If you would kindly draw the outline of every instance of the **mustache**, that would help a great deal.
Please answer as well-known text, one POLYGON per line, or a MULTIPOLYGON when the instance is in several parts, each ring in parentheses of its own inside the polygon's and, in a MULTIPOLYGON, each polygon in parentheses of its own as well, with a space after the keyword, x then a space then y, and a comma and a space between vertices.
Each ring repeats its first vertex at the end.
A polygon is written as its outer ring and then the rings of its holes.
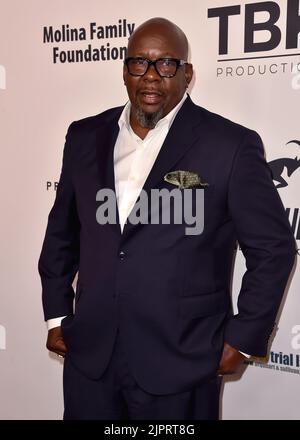
POLYGON ((160 96, 164 95, 163 94, 162 91, 159 90, 154 88, 145 88, 140 90, 139 89, 138 93, 143 94, 154 94, 160 96))

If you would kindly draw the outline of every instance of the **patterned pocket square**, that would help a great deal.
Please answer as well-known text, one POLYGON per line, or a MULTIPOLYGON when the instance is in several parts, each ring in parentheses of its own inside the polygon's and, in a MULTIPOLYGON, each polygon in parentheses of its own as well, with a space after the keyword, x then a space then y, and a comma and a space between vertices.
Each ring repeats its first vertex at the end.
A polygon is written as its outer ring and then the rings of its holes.
POLYGON ((173 171, 169 173, 168 173, 164 176, 164 180, 179 187, 181 189, 191 188, 196 187, 204 187, 209 186, 209 184, 201 181, 201 178, 197 173, 189 171, 177 170, 178 171, 173 171))

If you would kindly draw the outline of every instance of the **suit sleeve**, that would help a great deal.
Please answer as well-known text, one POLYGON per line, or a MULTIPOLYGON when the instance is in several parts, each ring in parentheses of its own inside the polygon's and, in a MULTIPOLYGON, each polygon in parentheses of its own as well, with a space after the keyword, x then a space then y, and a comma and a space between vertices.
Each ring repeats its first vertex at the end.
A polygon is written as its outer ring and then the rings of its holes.
POLYGON ((80 224, 77 212, 74 188, 72 182, 71 168, 72 164, 71 147, 71 137, 72 125, 71 125, 66 136, 63 158, 62 168, 54 204, 49 214, 47 227, 38 266, 42 284, 42 297, 45 320, 72 314, 73 308, 74 291, 72 285, 79 263, 79 244, 80 224))
POLYGON ((238 298, 238 314, 229 319, 225 333, 225 338, 228 343, 237 349, 255 356, 265 356, 267 352, 269 339, 275 323, 276 317, 294 261, 296 251, 295 242, 287 216, 278 193, 273 183, 270 170, 264 158, 264 152, 261 140, 257 133, 248 130, 236 154, 231 173, 228 195, 228 201, 229 211, 234 224, 239 244, 246 260, 246 271, 243 277, 241 289, 238 298))

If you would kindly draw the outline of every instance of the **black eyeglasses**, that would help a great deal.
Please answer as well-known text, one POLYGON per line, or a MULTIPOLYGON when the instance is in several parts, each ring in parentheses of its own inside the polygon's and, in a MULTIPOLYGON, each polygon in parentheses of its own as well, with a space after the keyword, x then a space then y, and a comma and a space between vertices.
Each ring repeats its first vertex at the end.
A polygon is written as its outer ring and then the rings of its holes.
POLYGON ((166 77, 169 78, 175 76, 179 67, 183 66, 184 64, 188 64, 186 61, 174 58, 162 58, 152 61, 148 59, 140 57, 129 57, 124 60, 124 63, 127 67, 129 74, 133 76, 143 76, 148 71, 149 67, 153 64, 157 73, 162 77, 166 77))

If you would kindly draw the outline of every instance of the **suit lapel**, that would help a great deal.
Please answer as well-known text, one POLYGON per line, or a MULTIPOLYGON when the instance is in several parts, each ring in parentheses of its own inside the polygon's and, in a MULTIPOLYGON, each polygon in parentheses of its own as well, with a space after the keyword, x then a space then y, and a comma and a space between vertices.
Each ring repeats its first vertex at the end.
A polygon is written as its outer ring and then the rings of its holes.
MULTIPOLYGON (((189 96, 177 114, 174 121, 164 142, 153 166, 144 184, 143 189, 150 197, 150 192, 163 178, 165 174, 169 172, 194 144, 198 140, 201 133, 202 118, 198 108, 191 100, 189 96)), ((134 231, 142 225, 140 224, 134 225, 128 222, 125 225, 123 232, 123 238, 126 239, 134 231)))
MULTIPOLYGON (((117 114, 107 121, 107 123, 99 128, 97 134, 97 163, 99 175, 100 188, 109 188, 116 194, 115 184, 114 161, 114 148, 119 132, 118 120, 123 109, 124 108, 118 109, 117 114)), ((116 209, 116 214, 117 224, 110 224, 114 231, 116 233, 121 236, 121 230, 119 220, 118 209, 116 209)))
POLYGON ((197 125, 199 125, 199 112, 195 115, 195 107, 189 96, 179 111, 171 127, 145 183, 143 189, 148 192, 160 181, 163 177, 187 152, 192 146, 199 136, 199 130, 197 130, 197 125))

